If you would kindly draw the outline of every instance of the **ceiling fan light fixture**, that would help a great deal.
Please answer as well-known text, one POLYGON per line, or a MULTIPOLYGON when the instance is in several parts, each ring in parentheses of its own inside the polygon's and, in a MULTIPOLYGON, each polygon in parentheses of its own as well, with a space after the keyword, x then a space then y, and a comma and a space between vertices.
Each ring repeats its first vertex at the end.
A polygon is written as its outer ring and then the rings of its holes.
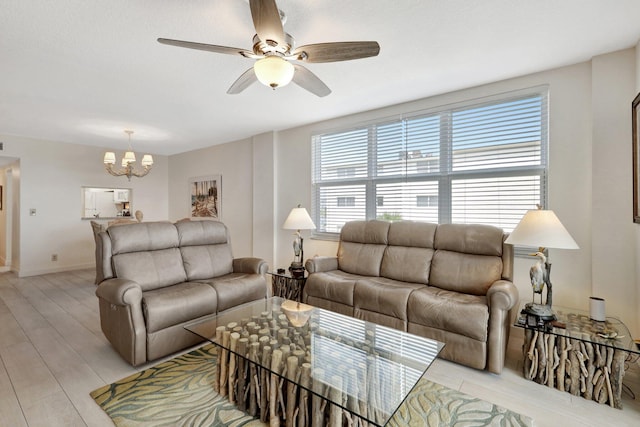
POLYGON ((281 87, 286 85, 291 82, 295 71, 294 66, 286 60, 278 56, 272 55, 259 60, 254 63, 254 69, 256 76, 261 83, 274 89, 277 87, 281 87))

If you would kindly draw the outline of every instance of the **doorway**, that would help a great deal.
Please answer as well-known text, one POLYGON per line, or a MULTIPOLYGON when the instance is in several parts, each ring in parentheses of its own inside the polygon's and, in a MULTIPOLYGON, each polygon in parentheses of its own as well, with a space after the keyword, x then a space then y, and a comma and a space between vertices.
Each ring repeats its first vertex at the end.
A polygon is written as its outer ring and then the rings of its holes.
POLYGON ((15 180, 14 175, 19 169, 18 159, 10 157, 0 157, 0 169, 1 173, 0 184, 0 273, 10 271, 12 266, 13 255, 14 223, 14 217, 18 211, 15 205, 15 180))

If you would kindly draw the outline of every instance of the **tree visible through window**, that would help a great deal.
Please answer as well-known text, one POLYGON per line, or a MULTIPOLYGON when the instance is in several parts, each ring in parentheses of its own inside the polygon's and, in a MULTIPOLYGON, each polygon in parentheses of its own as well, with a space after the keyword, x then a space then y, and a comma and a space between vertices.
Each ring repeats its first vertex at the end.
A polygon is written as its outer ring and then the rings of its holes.
POLYGON ((432 111, 406 114, 401 118, 385 120, 352 129, 313 136, 313 169, 312 173, 313 191, 312 215, 317 226, 317 233, 338 233, 345 222, 357 219, 419 220, 440 223, 477 223, 494 225, 511 232, 525 211, 539 204, 545 205, 547 162, 547 89, 530 91, 432 111))

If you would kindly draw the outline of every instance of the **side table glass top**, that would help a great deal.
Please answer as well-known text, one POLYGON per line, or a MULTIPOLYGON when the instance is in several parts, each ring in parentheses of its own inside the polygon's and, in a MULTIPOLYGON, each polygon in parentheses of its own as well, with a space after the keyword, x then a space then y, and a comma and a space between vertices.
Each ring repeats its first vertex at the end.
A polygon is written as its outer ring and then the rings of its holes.
POLYGON ((535 325, 527 325, 527 316, 521 313, 524 303, 516 319, 515 326, 528 329, 539 330, 559 336, 564 336, 577 339, 584 341, 634 353, 640 354, 640 350, 635 343, 631 334, 626 325, 621 321, 614 317, 609 317, 603 322, 590 319, 589 312, 581 310, 565 308, 558 306, 553 306, 553 312, 556 314, 557 320, 553 322, 535 325))
MULTIPOLYGON (((223 326, 232 328, 244 336, 259 342, 266 342, 269 347, 284 349, 290 355, 298 354, 311 365, 311 383, 306 389, 357 416, 375 425, 381 426, 385 425, 445 345, 442 343, 311 306, 275 297, 242 305, 216 316, 211 316, 189 324, 184 328, 222 347, 222 341, 216 338, 216 329, 223 326), (301 311, 306 322, 299 322, 301 311), (336 389, 341 389, 343 393, 331 393, 336 389)), ((299 377, 290 376, 285 372, 283 377, 302 387, 299 377)), ((254 363, 272 373, 271 366, 263 364, 259 356, 254 363)))
POLYGON ((305 279, 305 281, 308 276, 308 271, 304 270, 301 276, 294 276, 290 270, 278 269, 281 271, 275 270, 277 271, 267 271, 267 275, 268 274, 272 276, 280 277, 290 279, 300 280, 305 279))

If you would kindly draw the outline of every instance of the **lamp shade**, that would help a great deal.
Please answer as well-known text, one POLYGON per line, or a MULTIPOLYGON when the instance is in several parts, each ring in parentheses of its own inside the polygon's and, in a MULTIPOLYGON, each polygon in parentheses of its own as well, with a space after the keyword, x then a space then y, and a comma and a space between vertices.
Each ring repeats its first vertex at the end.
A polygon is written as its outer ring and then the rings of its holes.
POLYGON ((538 209, 536 210, 529 210, 523 217, 517 226, 505 241, 505 243, 522 246, 564 249, 579 249, 578 245, 560 221, 553 211, 538 209))
POLYGON ((285 221, 283 225, 283 229, 299 230, 303 230, 316 229, 315 225, 312 220, 305 208, 301 207, 297 207, 292 209, 289 215, 285 221))
POLYGON ((123 163, 132 163, 136 162, 135 153, 132 151, 127 151, 124 156, 123 161, 123 163))
POLYGON ((141 162, 142 166, 152 166, 154 162, 153 163, 153 159, 152 155, 148 154, 145 154, 143 157, 141 162))
POLYGON ((115 164, 116 160, 115 153, 113 152, 106 152, 104 156, 104 161, 103 159, 104 164, 115 164))
POLYGON ((278 56, 268 56, 259 60, 254 63, 254 70, 257 77, 260 82, 265 85, 274 88, 287 85, 292 80, 294 73, 294 66, 286 60, 278 56))

